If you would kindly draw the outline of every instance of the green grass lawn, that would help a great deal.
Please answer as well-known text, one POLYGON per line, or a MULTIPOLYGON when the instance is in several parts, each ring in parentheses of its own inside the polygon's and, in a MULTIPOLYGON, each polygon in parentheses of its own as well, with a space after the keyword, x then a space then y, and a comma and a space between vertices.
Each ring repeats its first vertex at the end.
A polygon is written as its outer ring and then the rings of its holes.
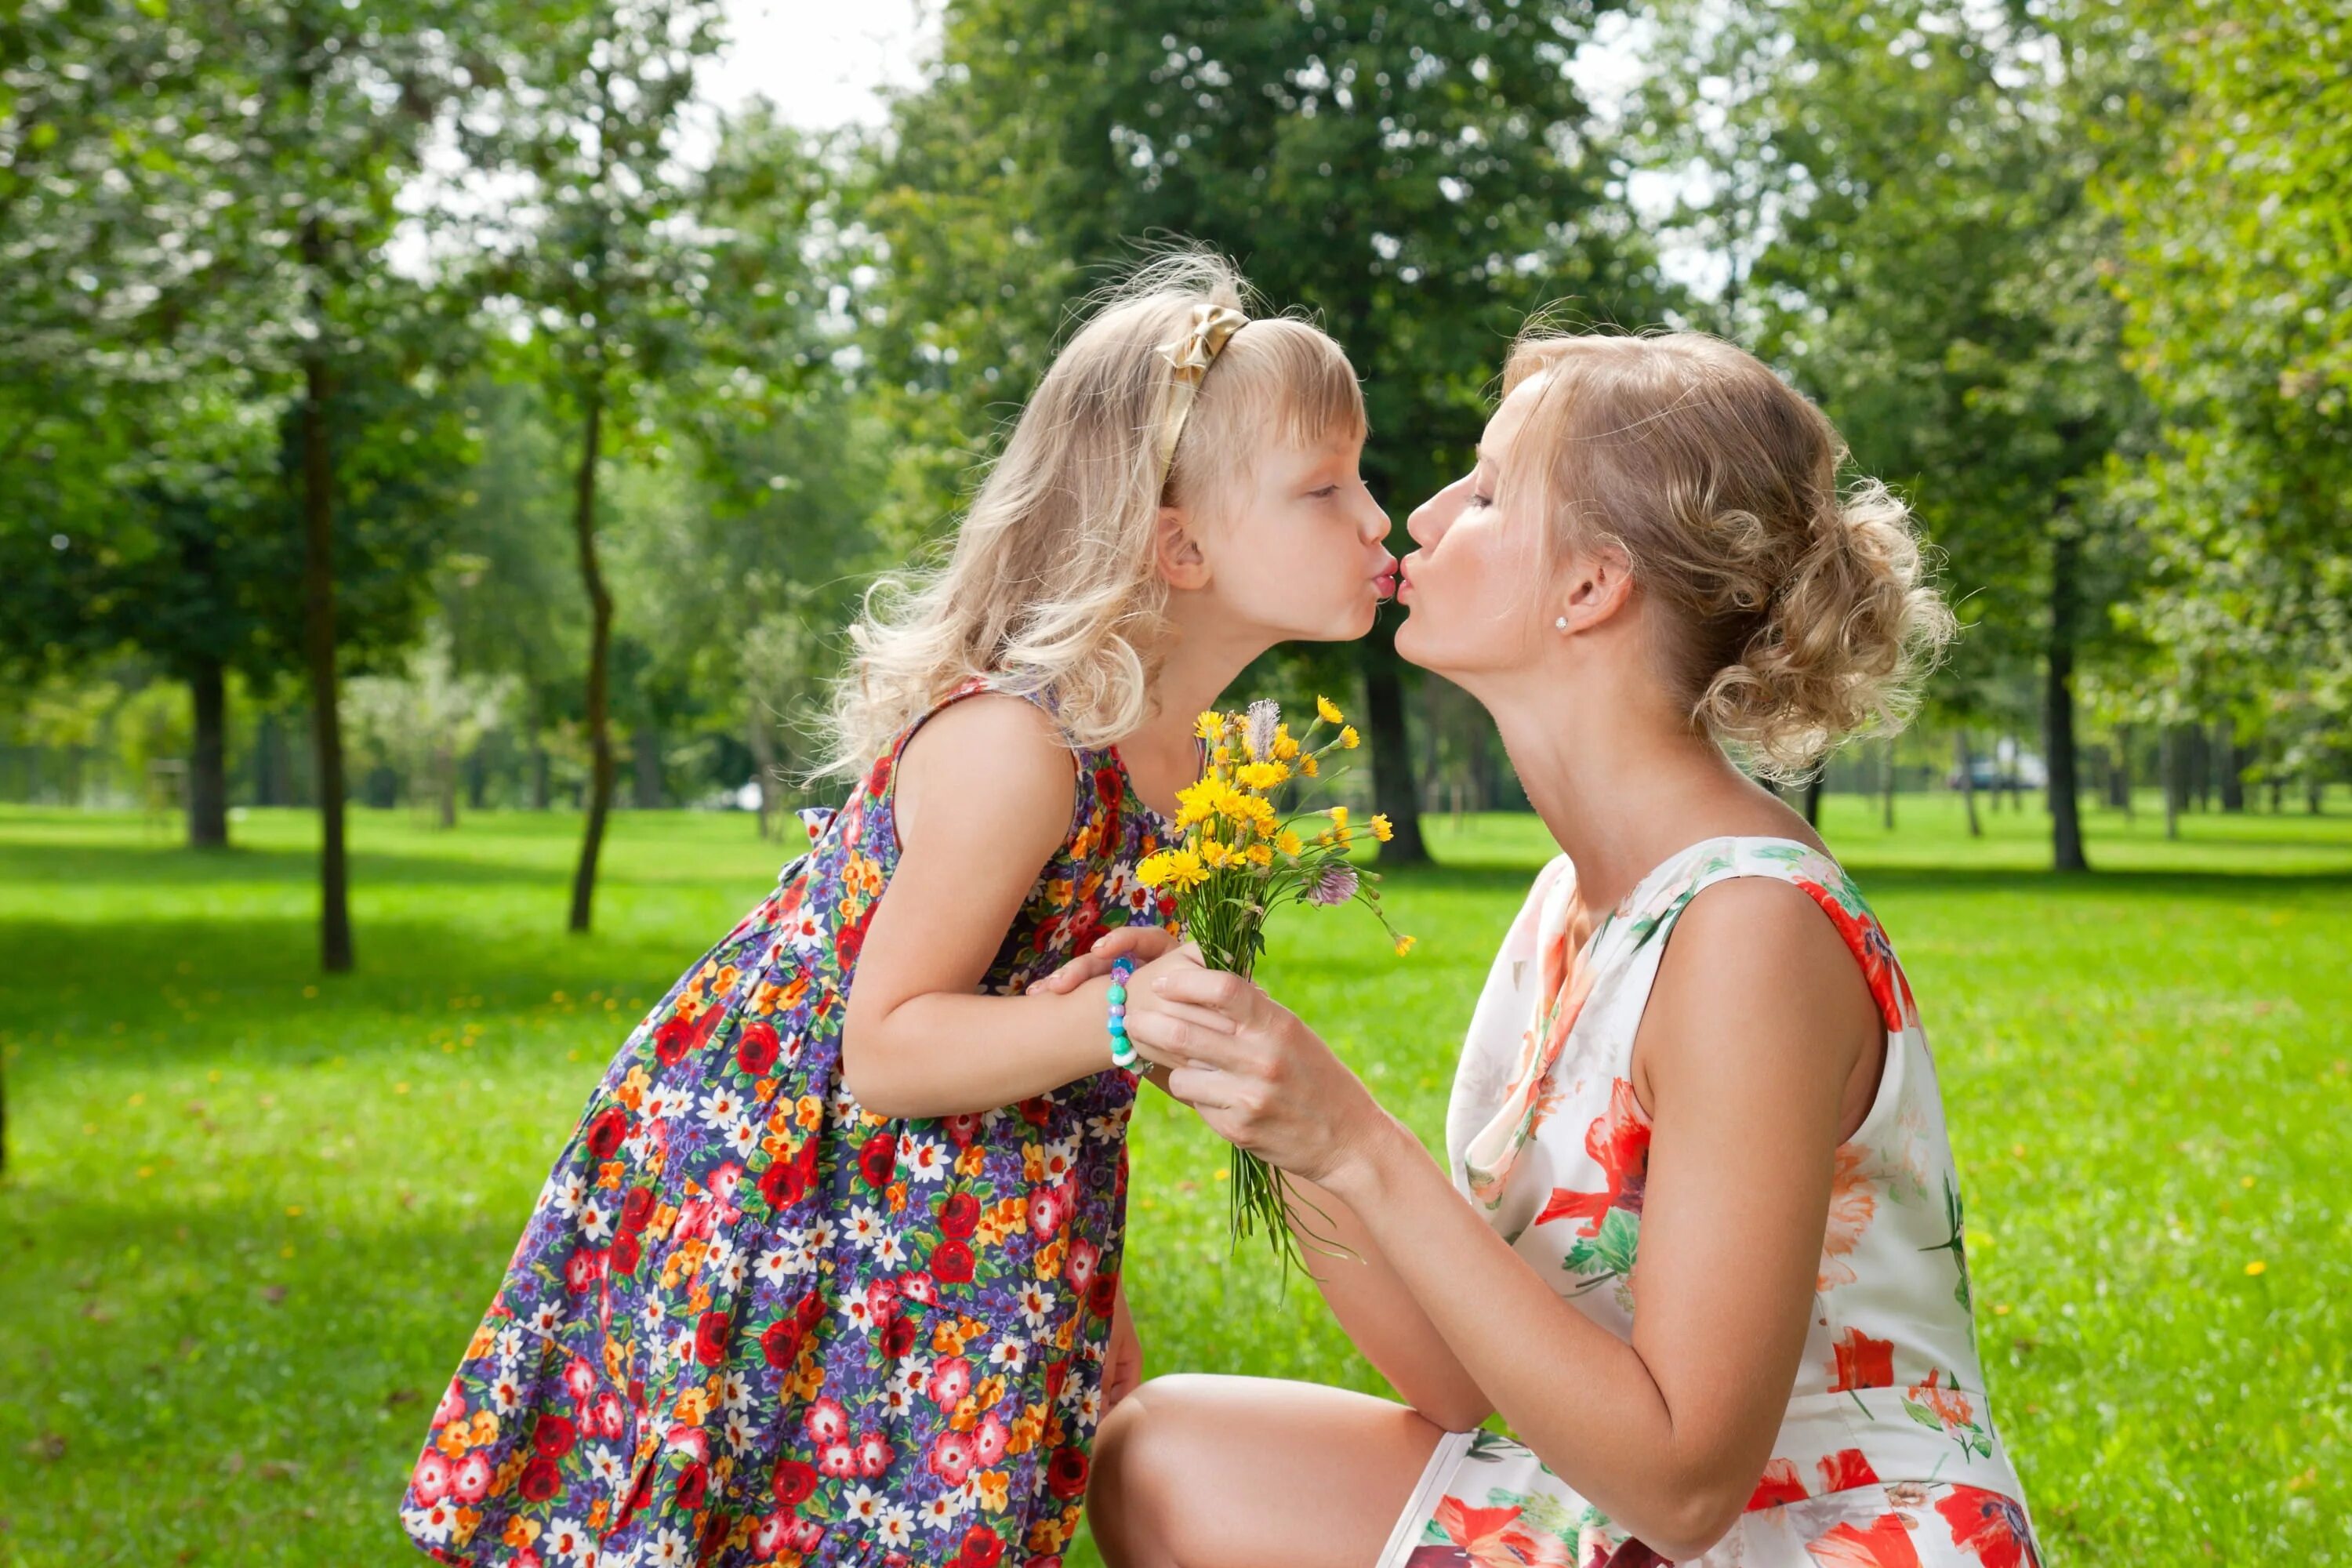
MULTIPOLYGON (((767 888, 779 858, 740 816, 621 816, 591 939, 561 933, 576 817, 481 816, 446 835, 392 813, 355 819, 358 973, 329 980, 315 973, 309 816, 254 813, 228 856, 195 857, 140 818, 0 808, 0 1033, 13 1124, 13 1174, 0 1188, 0 1564, 408 1563, 393 1510, 430 1409, 492 1289, 541 1178, 602 1067, 640 1009, 767 888)), ((1826 826, 1906 956, 1937 1051, 1971 1214, 1972 1257, 1994 1397, 2055 1563, 2352 1563, 2352 818, 2192 816, 2169 844, 2154 812, 2092 819, 2094 878, 2044 875, 2040 808, 1989 813, 1983 840, 1959 833, 1956 801, 1904 797, 1891 835, 1870 802, 1832 799, 1826 826)), ((1391 879, 1396 915, 1423 945, 1400 963, 1368 921, 1297 919, 1281 932, 1264 978, 1360 1065, 1390 1104, 1434 1141, 1459 1036, 1495 943, 1549 844, 1530 817, 1431 823, 1445 868, 1391 879)), ((1222 1145, 1156 1095, 1139 1118, 1131 1285, 1151 1368, 1248 1372, 1379 1387, 1305 1288, 1281 1294, 1264 1258, 1227 1254, 1222 1145)))

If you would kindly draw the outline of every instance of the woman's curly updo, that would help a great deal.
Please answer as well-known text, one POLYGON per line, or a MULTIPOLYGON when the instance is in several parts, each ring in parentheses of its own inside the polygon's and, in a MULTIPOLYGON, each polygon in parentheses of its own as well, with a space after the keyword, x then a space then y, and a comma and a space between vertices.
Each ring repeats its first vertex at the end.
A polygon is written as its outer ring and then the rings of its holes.
POLYGON ((1916 683, 1955 632, 1954 619, 1927 575, 1909 510, 1874 479, 1839 485, 1846 447, 1825 416, 1752 355, 1705 333, 1641 336, 1528 334, 1516 345, 1504 371, 1504 395, 1538 376, 1545 378, 1501 477, 1501 502, 1510 515, 1544 517, 1551 552, 1611 544, 1625 553, 1636 588, 1664 613, 1658 656, 1696 723, 1768 777, 1802 777, 1843 738, 1899 729, 1916 701, 1916 683))

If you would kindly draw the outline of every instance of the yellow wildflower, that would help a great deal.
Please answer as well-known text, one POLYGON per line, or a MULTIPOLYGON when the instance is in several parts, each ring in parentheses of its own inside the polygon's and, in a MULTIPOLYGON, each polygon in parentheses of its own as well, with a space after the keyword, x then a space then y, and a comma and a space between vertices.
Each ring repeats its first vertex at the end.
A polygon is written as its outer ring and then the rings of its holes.
POLYGON ((1383 843, 1391 841, 1392 835, 1392 826, 1390 821, 1384 815, 1375 814, 1370 820, 1370 829, 1376 840, 1383 843))
POLYGON ((1263 868, 1271 864, 1272 851, 1265 843, 1252 844, 1244 852, 1248 859, 1253 865, 1263 868))
POLYGON ((1349 821, 1349 808, 1344 805, 1336 805, 1328 809, 1328 813, 1333 822, 1335 829, 1343 833, 1347 830, 1349 821))
POLYGON ((1232 761, 1232 752, 1230 747, 1221 744, 1213 750, 1211 755, 1213 763, 1220 766, 1228 765, 1232 761))
POLYGON ((1195 736, 1200 740, 1217 741, 1223 732, 1223 715, 1214 710, 1202 711, 1196 719, 1195 736))
POLYGON ((1177 890, 1184 890, 1200 885, 1207 879, 1207 872, 1199 855, 1191 849, 1162 851, 1167 860, 1163 879, 1177 890))
POLYGON ((1272 789, 1288 778, 1290 770, 1280 762, 1267 761, 1248 763, 1240 769, 1238 776, 1241 784, 1250 789, 1261 792, 1272 789))
POLYGON ((1296 832, 1286 829, 1278 835, 1275 841, 1275 848, 1287 858, 1297 858, 1303 850, 1303 842, 1296 832))
POLYGON ((1298 743, 1289 733, 1286 724, 1278 726, 1273 751, 1275 761, 1288 762, 1297 757, 1300 749, 1298 743))
POLYGON ((1400 957, 1407 955, 1414 945, 1417 939, 1410 934, 1398 936, 1395 944, 1395 952, 1400 957))
POLYGON ((1144 858, 1136 867, 1136 876, 1139 884, 1148 889, 1157 889, 1166 884, 1169 879, 1171 851, 1160 851, 1144 858))
POLYGON ((1207 840, 1201 845, 1199 854, 1203 865, 1212 869, 1221 868, 1230 863, 1233 858, 1233 851, 1223 843, 1214 840, 1207 840))
POLYGON ((1301 774, 1311 779, 1319 775, 1319 763, 1312 753, 1302 756, 1299 760, 1301 774))
POLYGON ((1360 743, 1360 738, 1357 731, 1351 726, 1345 726, 1340 732, 1339 742, 1342 749, 1349 750, 1356 749, 1360 743))
POLYGON ((1317 706, 1318 713, 1324 721, 1338 724, 1343 722, 1343 715, 1340 710, 1326 697, 1318 695, 1317 699, 1317 706))

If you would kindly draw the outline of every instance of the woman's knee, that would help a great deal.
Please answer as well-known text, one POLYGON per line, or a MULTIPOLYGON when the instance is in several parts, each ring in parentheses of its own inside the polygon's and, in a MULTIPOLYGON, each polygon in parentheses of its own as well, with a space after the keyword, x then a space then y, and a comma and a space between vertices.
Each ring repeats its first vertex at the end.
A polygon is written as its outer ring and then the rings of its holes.
POLYGON ((1087 1508, 1097 1542, 1112 1568, 1173 1568, 1181 1560, 1177 1549, 1182 1519, 1169 1506, 1181 1493, 1207 1430, 1215 1379, 1199 1374, 1174 1374, 1148 1380, 1107 1414, 1095 1436, 1087 1508))

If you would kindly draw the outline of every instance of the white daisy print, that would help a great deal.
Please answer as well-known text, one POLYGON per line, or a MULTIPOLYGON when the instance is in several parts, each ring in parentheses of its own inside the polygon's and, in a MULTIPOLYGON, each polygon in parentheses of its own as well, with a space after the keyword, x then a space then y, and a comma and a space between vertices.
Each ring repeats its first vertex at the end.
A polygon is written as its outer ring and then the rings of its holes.
POLYGON ((898 1165, 910 1181, 917 1183, 932 1183, 943 1180, 950 1163, 941 1143, 936 1140, 919 1139, 911 1134, 902 1134, 899 1141, 898 1165))
POLYGON ((568 1219, 576 1215, 588 1193, 587 1182, 583 1172, 573 1171, 562 1174, 561 1180, 550 1178, 548 1200, 558 1214, 568 1219))
POLYGON ((722 1086, 703 1096, 698 1111, 701 1121, 710 1128, 726 1129, 743 1115, 743 1103, 740 1095, 730 1087, 722 1086))
POLYGON ((1054 1310, 1052 1298, 1045 1289, 1034 1283, 1024 1288, 1018 1299, 1018 1304, 1026 1326, 1034 1330, 1045 1328, 1054 1310))
POLYGON ((841 1499, 842 1517, 872 1525, 879 1521, 887 1506, 887 1499, 866 1485, 861 1483, 851 1488, 841 1499))
POLYGON ((890 1506, 878 1521, 878 1531, 887 1544, 898 1547, 910 1546, 914 1538, 915 1514, 902 1506, 890 1506))
POLYGON ((787 1276, 796 1271, 793 1267, 794 1252, 788 1252, 784 1246, 776 1246, 762 1253, 755 1267, 759 1279, 770 1285, 780 1285, 787 1276))

